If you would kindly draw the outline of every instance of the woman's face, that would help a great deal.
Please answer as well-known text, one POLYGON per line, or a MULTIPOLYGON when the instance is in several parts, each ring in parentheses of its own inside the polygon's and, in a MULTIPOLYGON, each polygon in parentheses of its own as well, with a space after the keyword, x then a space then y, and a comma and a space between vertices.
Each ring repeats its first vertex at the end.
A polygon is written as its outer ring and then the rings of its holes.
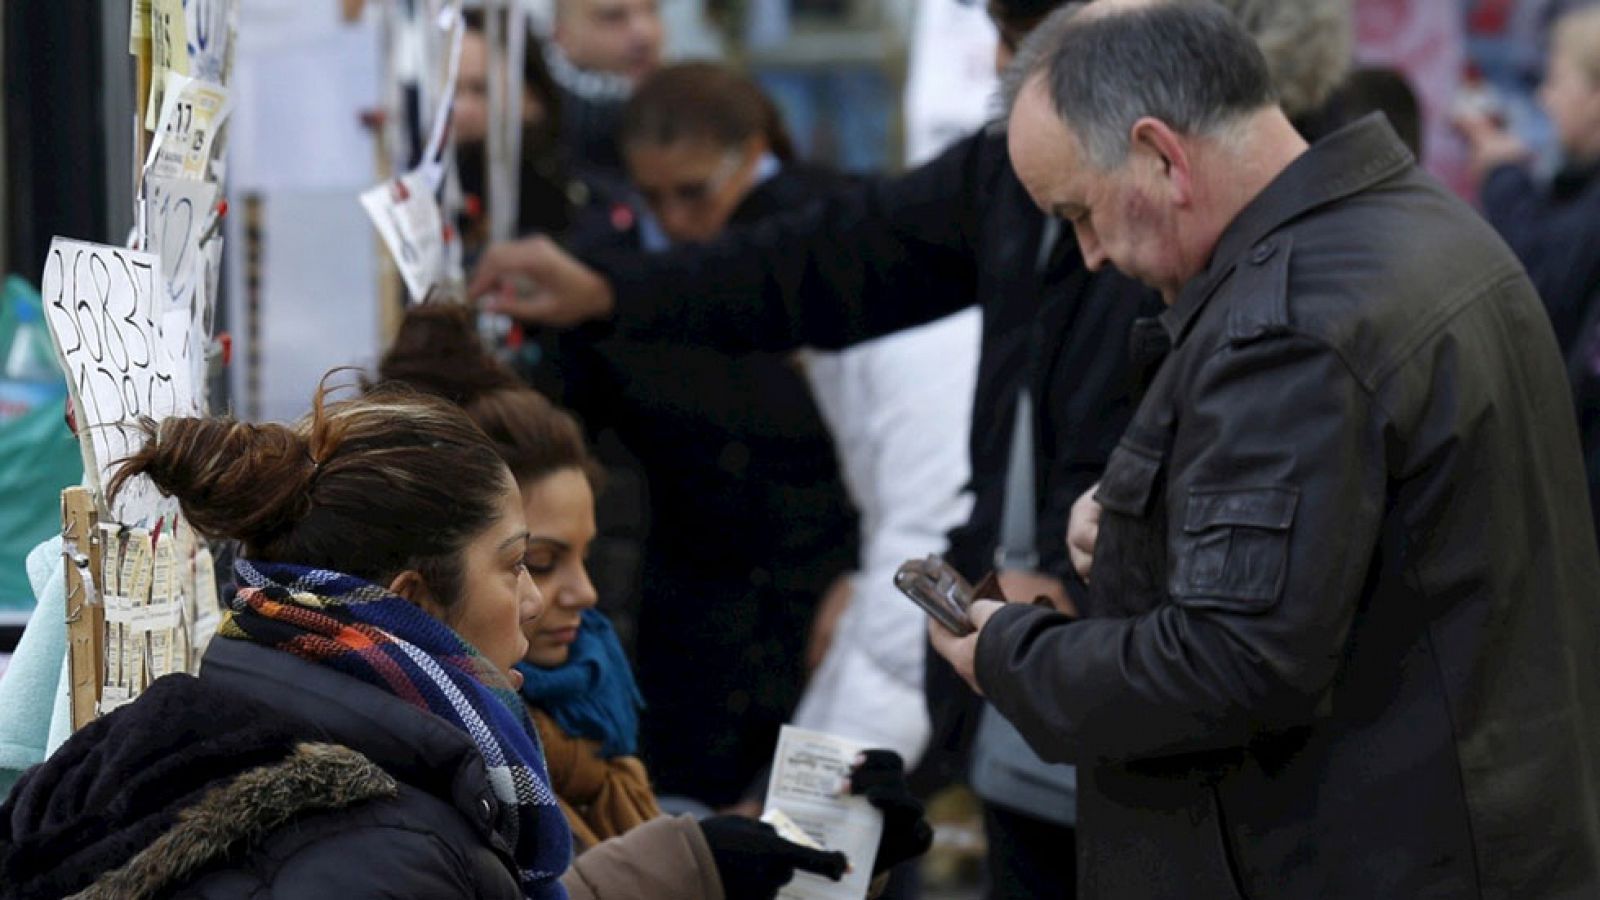
POLYGON ((529 535, 521 497, 508 470, 498 518, 464 548, 462 590, 455 603, 440 611, 439 616, 509 678, 515 688, 521 685, 522 677, 512 669, 529 649, 524 627, 539 618, 546 605, 524 562, 529 548, 529 535))
POLYGON ((593 491, 585 474, 579 468, 566 468, 523 486, 521 500, 530 536, 525 558, 528 569, 547 605, 545 613, 535 621, 523 623, 528 645, 523 658, 532 665, 549 668, 564 664, 577 637, 582 611, 596 605, 598 598, 584 562, 596 532, 593 491))
MULTIPOLYGON (((484 142, 488 134, 490 74, 488 43, 482 32, 470 29, 464 32, 451 124, 454 140, 459 144, 472 144, 484 142)), ((536 95, 524 85, 522 96, 522 119, 524 124, 533 124, 543 121, 546 111, 536 95)))
POLYGON ((632 181, 670 239, 676 243, 698 243, 712 240, 724 229, 736 209, 754 185, 756 169, 766 145, 757 137, 742 146, 726 147, 707 139, 690 138, 667 144, 638 143, 626 147, 626 160, 632 181))
POLYGON ((1570 157, 1585 161, 1600 157, 1600 86, 1577 63, 1569 52, 1556 51, 1550 58, 1545 79, 1540 91, 1540 99, 1554 126, 1562 149, 1570 157))

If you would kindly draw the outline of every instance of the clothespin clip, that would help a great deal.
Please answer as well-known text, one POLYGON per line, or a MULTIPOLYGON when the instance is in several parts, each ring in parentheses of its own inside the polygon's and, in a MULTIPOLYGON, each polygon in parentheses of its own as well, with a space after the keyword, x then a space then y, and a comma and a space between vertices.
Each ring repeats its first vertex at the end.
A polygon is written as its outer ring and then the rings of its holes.
POLYGON ((229 209, 228 201, 224 198, 218 200, 214 208, 214 215, 211 221, 199 239, 198 244, 203 246, 211 240, 219 231, 223 220, 229 209))

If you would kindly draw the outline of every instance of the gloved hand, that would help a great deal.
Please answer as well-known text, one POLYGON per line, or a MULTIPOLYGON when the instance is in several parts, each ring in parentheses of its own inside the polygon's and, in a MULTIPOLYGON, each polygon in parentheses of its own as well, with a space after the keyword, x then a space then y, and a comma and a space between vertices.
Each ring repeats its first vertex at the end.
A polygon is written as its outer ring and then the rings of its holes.
POLYGON ((884 749, 871 749, 860 755, 850 777, 850 793, 861 795, 884 814, 884 826, 873 870, 874 877, 901 863, 923 855, 930 848, 934 832, 924 817, 924 805, 912 795, 906 780, 903 761, 895 751, 884 749))
POLYGON ((741 816, 725 815, 703 819, 698 823, 709 846, 724 888, 724 895, 731 900, 770 900, 799 871, 813 872, 838 882, 849 865, 844 853, 815 850, 783 839, 769 824, 741 816))

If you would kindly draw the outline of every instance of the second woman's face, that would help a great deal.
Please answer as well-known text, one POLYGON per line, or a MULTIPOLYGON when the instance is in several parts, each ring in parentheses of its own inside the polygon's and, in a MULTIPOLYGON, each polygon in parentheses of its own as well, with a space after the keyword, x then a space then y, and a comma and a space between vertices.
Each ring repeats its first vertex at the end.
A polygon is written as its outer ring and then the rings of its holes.
POLYGON ((596 606, 598 598, 587 571, 585 559, 596 534, 593 491, 585 474, 579 468, 566 468, 522 486, 522 504, 530 536, 525 561, 534 582, 546 603, 545 613, 523 627, 529 644, 524 659, 535 666, 550 668, 566 663, 577 636, 583 610, 596 606))
POLYGON ((758 138, 741 147, 724 147, 710 140, 686 139, 666 144, 635 143, 625 149, 630 178, 669 238, 676 243, 699 243, 714 239, 726 226, 740 203, 753 187, 757 165, 765 149, 758 138))

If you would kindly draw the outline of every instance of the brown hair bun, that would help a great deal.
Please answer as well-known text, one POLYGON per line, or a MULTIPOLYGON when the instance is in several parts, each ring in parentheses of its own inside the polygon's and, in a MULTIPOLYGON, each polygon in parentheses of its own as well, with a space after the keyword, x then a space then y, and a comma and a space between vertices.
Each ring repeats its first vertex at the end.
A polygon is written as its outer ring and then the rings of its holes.
POLYGON ((139 474, 147 475, 164 495, 178 498, 185 518, 202 533, 215 538, 234 538, 250 544, 260 544, 293 525, 309 508, 309 483, 316 469, 306 439, 289 428, 277 423, 254 424, 225 418, 168 418, 159 423, 147 421, 142 425, 148 437, 145 447, 121 463, 107 490, 114 498, 129 480, 139 474))
POLYGON ((239 538, 249 558, 328 569, 382 584, 405 569, 421 571, 436 596, 448 605, 460 591, 460 550, 499 516, 508 486, 507 468, 484 433, 456 406, 398 385, 382 386, 356 398, 326 405, 326 377, 313 399, 313 411, 294 426, 243 423, 224 418, 174 418, 145 426, 150 438, 141 450, 121 463, 109 487, 112 498, 132 476, 147 474, 164 494, 177 498, 189 523, 212 538, 239 538))

